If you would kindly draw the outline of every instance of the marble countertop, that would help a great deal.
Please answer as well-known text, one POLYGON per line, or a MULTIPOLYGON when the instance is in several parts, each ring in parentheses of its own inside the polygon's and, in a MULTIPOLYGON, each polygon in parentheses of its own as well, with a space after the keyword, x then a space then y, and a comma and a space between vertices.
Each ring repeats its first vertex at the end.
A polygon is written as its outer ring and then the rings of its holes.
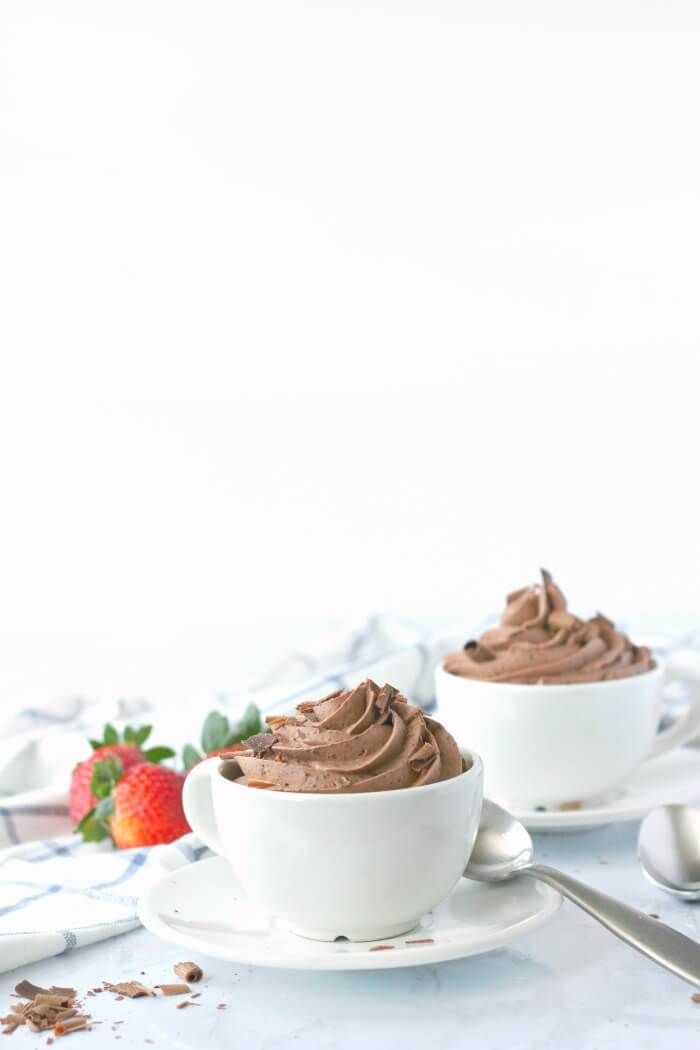
MULTIPOLYGON (((520 1050, 632 1050, 678 1050, 697 1045, 700 1034, 700 1005, 691 1001, 692 988, 623 945, 567 901, 549 924, 513 943, 510 948, 439 965, 373 972, 310 973, 264 969, 199 958, 205 973, 197 1008, 176 1009, 177 999, 114 1000, 108 993, 87 1001, 103 1024, 76 1035, 83 1050, 111 1045, 123 1048, 154 1046, 182 1048, 214 1047, 259 1050, 293 1047, 303 1050, 378 1050, 405 1045, 520 1050)), ((636 823, 574 834, 536 836, 538 858, 566 870, 651 913, 693 937, 700 938, 700 906, 674 900, 646 882, 635 859, 636 823)), ((182 951, 141 930, 0 977, 0 1005, 4 1009, 15 982, 25 975, 40 984, 72 984, 82 991, 103 981, 136 978, 152 984, 173 980, 172 965, 183 957, 182 951)), ((19 1029, 13 1036, 12 1048, 45 1046, 47 1037, 19 1029)))

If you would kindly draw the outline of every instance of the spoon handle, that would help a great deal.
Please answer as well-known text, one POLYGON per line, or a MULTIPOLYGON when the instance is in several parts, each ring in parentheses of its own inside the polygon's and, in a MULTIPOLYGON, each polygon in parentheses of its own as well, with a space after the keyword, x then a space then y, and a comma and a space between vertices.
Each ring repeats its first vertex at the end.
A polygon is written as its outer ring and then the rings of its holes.
POLYGON ((568 875, 544 865, 531 865, 521 870, 521 874, 542 880, 579 906, 619 938, 657 963, 696 986, 700 987, 700 945, 679 932, 620 901, 601 892, 568 875))

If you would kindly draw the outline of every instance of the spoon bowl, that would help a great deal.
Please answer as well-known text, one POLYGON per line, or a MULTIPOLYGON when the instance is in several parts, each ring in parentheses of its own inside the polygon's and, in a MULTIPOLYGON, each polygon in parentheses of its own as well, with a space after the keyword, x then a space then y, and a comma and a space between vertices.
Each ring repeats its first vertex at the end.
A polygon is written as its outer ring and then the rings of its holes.
MULTIPOLYGON (((535 864, 533 842, 525 828, 505 810, 489 800, 484 800, 476 839, 464 876, 483 882, 495 882, 524 877, 538 879, 553 887, 584 910, 619 938, 652 960, 700 988, 700 945, 683 934, 646 914, 581 882, 573 877, 545 865, 535 864)), ((670 843, 674 834, 687 843, 685 867, 664 867, 666 874, 686 876, 693 893, 695 881, 700 880, 700 811, 692 811, 696 816, 684 818, 676 814, 663 825, 666 829, 666 851, 670 853, 670 843)), ((673 810, 686 807, 668 807, 673 810)))
POLYGON ((465 874, 466 877, 485 882, 502 881, 520 872, 534 860, 534 849, 532 839, 525 827, 501 807, 484 798, 477 836, 465 874))
POLYGON ((638 855, 644 873, 648 880, 660 888, 671 894, 687 900, 700 899, 700 809, 686 805, 666 805, 652 810, 641 823, 638 840, 638 855))

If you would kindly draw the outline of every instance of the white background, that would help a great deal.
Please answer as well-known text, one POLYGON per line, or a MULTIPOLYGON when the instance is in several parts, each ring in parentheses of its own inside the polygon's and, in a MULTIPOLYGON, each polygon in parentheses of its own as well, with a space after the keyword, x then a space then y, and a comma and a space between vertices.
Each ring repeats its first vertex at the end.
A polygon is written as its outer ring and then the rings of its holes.
POLYGON ((695 5, 674 3, 301 2, 253 0, 5 0, 0 7, 0 687, 2 700, 72 691, 190 693, 232 687, 257 660, 272 659, 316 630, 382 609, 407 615, 479 618, 547 565, 579 611, 600 607, 614 617, 698 612, 698 354, 700 330, 700 23, 695 5))

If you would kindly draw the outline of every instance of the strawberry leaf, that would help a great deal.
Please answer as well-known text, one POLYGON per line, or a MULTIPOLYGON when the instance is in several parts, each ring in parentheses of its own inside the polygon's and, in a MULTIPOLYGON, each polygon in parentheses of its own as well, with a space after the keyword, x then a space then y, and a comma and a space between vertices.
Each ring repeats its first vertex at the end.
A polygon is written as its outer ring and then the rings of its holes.
POLYGON ((230 733, 228 719, 219 712, 213 711, 208 714, 205 720, 202 731, 201 740, 202 750, 206 753, 228 746, 230 733))
POLYGON ((105 822, 96 816, 96 809, 93 809, 84 816, 77 826, 75 830, 83 836, 84 841, 89 842, 98 842, 102 841, 109 836, 109 831, 105 822))
POLYGON ((111 795, 100 800, 93 812, 94 812, 95 819, 106 820, 113 815, 115 808, 114 798, 111 795))
POLYGON ((93 739, 89 739, 89 742, 94 751, 103 746, 103 742, 98 740, 93 739))
POLYGON ((108 755, 102 760, 96 762, 92 772, 90 787, 92 794, 99 799, 103 799, 109 796, 123 772, 123 765, 120 759, 114 755, 108 755))
POLYGON ((106 724, 104 730, 104 744, 107 745, 117 744, 119 741, 119 737, 116 729, 110 724, 106 724))
POLYGON ((186 744, 183 750, 183 764, 185 769, 188 770, 192 768, 200 762, 202 758, 201 754, 190 744, 186 744))
POLYGON ((143 726, 136 730, 133 737, 133 741, 137 746, 141 747, 149 737, 152 730, 152 726, 143 726))
POLYGON ((156 746, 145 751, 144 756, 148 762, 156 763, 156 764, 167 758, 172 758, 175 754, 174 750, 168 747, 162 746, 156 746))

